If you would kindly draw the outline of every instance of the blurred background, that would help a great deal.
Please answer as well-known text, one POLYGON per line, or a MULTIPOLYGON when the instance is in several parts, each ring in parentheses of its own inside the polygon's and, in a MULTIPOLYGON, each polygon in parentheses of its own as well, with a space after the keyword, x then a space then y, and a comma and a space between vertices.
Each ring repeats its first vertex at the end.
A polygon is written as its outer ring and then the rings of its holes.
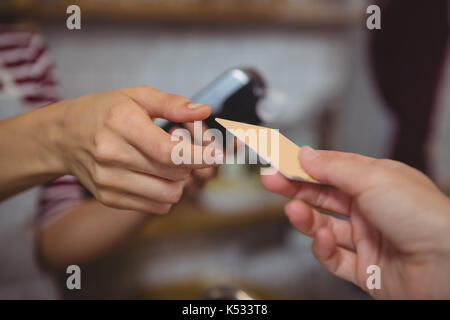
MULTIPOLYGON (((448 1, 437 1, 433 5, 426 1, 304 0, 95 0, 87 1, 3 0, 0 5, 0 14, 4 23, 41 33, 55 62, 55 72, 61 98, 69 99, 94 92, 149 83, 161 90, 190 97, 228 68, 243 66, 253 67, 262 75, 268 87, 284 98, 282 117, 266 125, 276 128, 299 145, 361 153, 369 156, 395 158, 406 162, 429 174, 443 190, 450 191, 450 66, 447 62, 448 16, 446 10, 441 26, 442 6, 448 9, 448 1), (65 27, 66 9, 69 4, 79 4, 82 16, 82 29, 70 31, 65 27), (366 9, 369 4, 379 4, 382 9, 382 30, 368 30, 366 9), (423 20, 413 18, 423 13, 423 20)), ((294 231, 283 214, 285 199, 266 193, 260 185, 258 171, 249 166, 225 165, 211 182, 194 198, 185 199, 166 216, 150 218, 126 241, 82 266, 82 290, 68 291, 65 287, 65 273, 44 272, 52 285, 35 287, 38 297, 88 298, 197 299, 209 289, 224 285, 241 289, 258 298, 291 299, 365 299, 369 297, 355 287, 328 274, 315 260, 310 250, 311 240, 294 231)), ((17 272, 22 248, 1 259, 17 272)))

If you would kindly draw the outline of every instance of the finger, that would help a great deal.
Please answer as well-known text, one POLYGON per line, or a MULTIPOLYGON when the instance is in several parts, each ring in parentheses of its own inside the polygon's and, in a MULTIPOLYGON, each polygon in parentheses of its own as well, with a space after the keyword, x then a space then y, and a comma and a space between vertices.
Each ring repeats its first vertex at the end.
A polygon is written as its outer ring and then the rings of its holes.
POLYGON ((268 191, 276 193, 284 196, 289 198, 293 198, 297 192, 299 187, 298 183, 296 181, 290 180, 285 177, 281 173, 277 172, 276 174, 272 175, 261 175, 261 180, 263 185, 268 191))
MULTIPOLYGON (((203 123, 202 122, 200 127, 196 126, 193 122, 188 122, 190 123, 184 123, 184 128, 189 132, 192 143, 196 145, 204 145, 203 136, 203 132, 208 129, 207 128, 205 124, 203 123), (201 129, 202 130, 197 133, 195 132, 197 127, 201 129)), ((171 135, 175 133, 175 131, 183 128, 177 127, 179 126, 174 126, 168 131, 171 135)))
POLYGON ((355 244, 357 244, 357 253, 363 254, 365 258, 371 261, 377 261, 379 253, 380 243, 380 239, 381 235, 377 228, 372 224, 368 222, 366 218, 357 210, 351 214, 351 218, 353 229, 354 231, 352 235, 355 244))
MULTIPOLYGON (((189 132, 185 129, 180 129, 173 131, 178 135, 170 135, 162 129, 154 124, 149 118, 140 114, 131 114, 126 118, 121 121, 126 121, 115 129, 126 141, 141 152, 147 157, 165 165, 173 167, 175 166, 193 168, 204 168, 212 165, 207 162, 203 156, 207 147, 197 146, 192 144, 189 132), (180 132, 177 130, 185 130, 180 132), (184 136, 189 135, 189 137, 184 136)), ((210 154, 217 155, 214 149, 213 152, 207 152, 210 154)), ((219 149, 217 153, 221 153, 219 149)))
POLYGON ((202 130, 199 138, 198 134, 195 134, 196 129, 196 125, 192 122, 189 122, 184 124, 185 128, 189 131, 193 139, 193 143, 199 145, 204 145, 205 143, 205 141, 203 141, 203 132, 205 132, 208 128, 205 123, 202 122, 200 127, 202 130))
POLYGON ((211 168, 195 169, 192 171, 194 178, 195 178, 202 181, 206 181, 211 179, 217 175, 217 171, 218 171, 216 167, 209 167, 211 168))
POLYGON ((193 197, 201 190, 202 186, 205 183, 198 182, 200 181, 196 179, 191 175, 190 179, 188 179, 188 182, 184 190, 184 195, 191 197, 193 197))
POLYGON ((314 150, 310 147, 306 146, 301 148, 299 155, 299 159, 302 166, 309 174, 319 181, 336 187, 352 196, 356 196, 384 179, 386 175, 384 171, 379 167, 372 165, 375 159, 356 154, 345 153, 332 151, 326 151, 314 150))
POLYGON ((178 129, 173 132, 171 140, 176 144, 172 147, 171 158, 172 162, 176 164, 193 168, 198 169, 218 166, 223 164, 224 156, 222 148, 216 148, 215 144, 211 143, 205 146, 198 144, 191 144, 192 139, 190 133, 185 129, 178 129))
POLYGON ((94 180, 99 190, 112 189, 120 192, 124 192, 155 201, 167 203, 176 203, 180 200, 186 181, 170 181, 153 176, 141 173, 138 173, 120 168, 104 166, 97 166, 94 175, 94 180))
POLYGON ((206 184, 211 178, 215 176, 217 172, 217 168, 213 167, 213 168, 198 169, 194 169, 184 190, 186 195, 193 196, 197 194, 206 184))
POLYGON ((178 126, 174 126, 169 129, 169 134, 171 134, 176 130, 182 128, 178 126))
POLYGON ((113 208, 125 210, 132 210, 145 213, 164 214, 168 213, 172 207, 172 203, 164 203, 152 200, 134 195, 121 193, 114 190, 105 190, 100 193, 98 200, 105 205, 113 208))
MULTIPOLYGON (((190 122, 184 124, 185 128, 188 130, 192 137, 193 144, 207 147, 203 150, 209 150, 214 149, 219 151, 223 156, 223 144, 214 138, 216 137, 211 133, 211 130, 218 130, 214 129, 209 130, 209 129, 205 123, 201 122, 199 127, 199 122, 194 123, 190 122)), ((216 165, 223 164, 224 157, 217 157, 216 165)))
POLYGON ((173 181, 178 181, 186 179, 191 173, 192 169, 190 168, 164 165, 147 157, 140 151, 126 141, 119 135, 112 131, 105 130, 97 148, 96 161, 104 165, 121 167, 130 170, 149 174, 173 181))
POLYGON ((208 105, 199 103, 194 103, 185 97, 160 91, 150 86, 137 86, 121 90, 123 92, 141 106, 145 108, 151 118, 162 118, 176 122, 187 122, 206 119, 211 114, 211 109, 208 105))
POLYGON ((312 247, 313 253, 319 262, 331 273, 341 278, 351 282, 357 285, 356 268, 356 254, 337 246, 336 240, 331 230, 325 227, 318 230, 315 237, 312 247))
POLYGON ((261 177, 263 185, 269 191, 274 192, 292 199, 294 198, 303 200, 313 206, 344 215, 349 215, 349 212, 351 204, 351 197, 337 189, 331 186, 327 186, 290 180, 278 172, 274 175, 264 175, 261 177))
POLYGON ((356 250, 352 238, 352 230, 350 222, 327 215, 319 212, 300 200, 291 200, 285 207, 285 211, 290 221, 295 228, 302 233, 310 237, 314 237, 317 231, 322 228, 325 227, 329 228, 333 233, 339 246, 343 247, 350 250, 356 250))

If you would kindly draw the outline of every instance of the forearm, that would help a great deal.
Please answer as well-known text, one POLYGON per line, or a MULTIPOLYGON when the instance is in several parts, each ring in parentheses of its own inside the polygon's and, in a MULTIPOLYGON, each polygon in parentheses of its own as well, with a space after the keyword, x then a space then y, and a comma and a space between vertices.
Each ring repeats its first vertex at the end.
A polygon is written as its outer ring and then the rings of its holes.
POLYGON ((64 111, 63 105, 58 103, 0 121, 0 201, 30 187, 49 181, 67 173, 54 142, 58 131, 59 124, 62 120, 64 111))
POLYGON ((58 218, 38 231, 38 249, 41 260, 44 265, 53 269, 61 269, 66 267, 71 264, 81 264, 89 262, 99 256, 106 253, 115 246, 123 241, 129 236, 151 216, 149 214, 126 210, 113 209, 105 206, 94 200, 87 200, 74 207, 58 218))

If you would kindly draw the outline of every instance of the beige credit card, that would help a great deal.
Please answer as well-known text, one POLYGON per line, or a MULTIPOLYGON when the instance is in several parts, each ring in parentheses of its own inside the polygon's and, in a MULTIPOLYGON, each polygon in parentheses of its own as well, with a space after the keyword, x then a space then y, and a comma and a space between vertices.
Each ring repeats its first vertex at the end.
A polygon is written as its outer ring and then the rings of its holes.
POLYGON ((261 126, 252 125, 245 123, 218 118, 214 119, 224 127, 240 141, 244 143, 251 149, 272 166, 289 179, 318 183, 318 181, 314 179, 304 171, 299 162, 298 155, 301 148, 276 130, 261 126), (248 133, 251 131, 256 132, 256 139, 251 139, 248 133))

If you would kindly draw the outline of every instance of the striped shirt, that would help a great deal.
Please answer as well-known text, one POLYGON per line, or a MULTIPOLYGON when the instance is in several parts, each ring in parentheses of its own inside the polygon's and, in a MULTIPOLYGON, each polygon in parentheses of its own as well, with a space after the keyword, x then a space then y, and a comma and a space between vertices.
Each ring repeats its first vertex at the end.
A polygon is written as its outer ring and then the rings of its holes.
MULTIPOLYGON (((43 38, 39 33, 22 28, 6 25, 0 26, 0 95, 5 95, 20 101, 20 110, 3 110, 2 114, 10 116, 58 101, 60 97, 57 80, 54 75, 55 64, 43 38)), ((58 213, 79 202, 83 197, 83 189, 74 176, 65 176, 43 186, 40 195, 40 199, 36 210, 39 223, 47 221, 58 213)), ((2 109, 9 108, 9 105, 1 105, 2 109)))
MULTIPOLYGON (((42 299, 57 298, 59 294, 52 278, 42 270, 36 260, 35 243, 35 238, 36 227, 82 199, 81 188, 73 177, 64 177, 43 187, 35 187, 0 202, 0 299, 42 299), (71 181, 62 185, 60 181, 71 181)), ((49 54, 48 49, 42 37, 36 32, 12 26, 0 25, 0 119, 8 118, 37 107, 51 103, 59 100, 58 84, 54 77, 54 63, 49 54)))

